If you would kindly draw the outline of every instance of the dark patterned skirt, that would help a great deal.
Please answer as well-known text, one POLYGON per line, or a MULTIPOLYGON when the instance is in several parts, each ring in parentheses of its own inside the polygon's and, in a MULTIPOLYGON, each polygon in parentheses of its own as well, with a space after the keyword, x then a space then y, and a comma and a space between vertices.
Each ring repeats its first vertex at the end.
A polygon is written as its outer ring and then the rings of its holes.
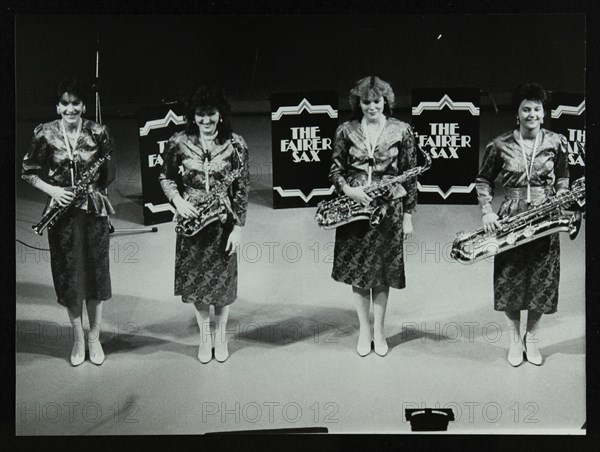
POLYGON ((208 225, 194 236, 188 237, 178 234, 176 240, 175 280, 174 295, 181 295, 183 303, 200 303, 218 306, 225 306, 234 302, 237 297, 237 257, 236 253, 229 256, 225 249, 228 237, 234 227, 230 223, 223 224, 217 221, 208 225))
POLYGON ((365 289, 381 286, 387 286, 399 289, 405 288, 404 258, 403 253, 402 200, 398 199, 390 203, 385 217, 378 226, 371 227, 368 221, 356 221, 337 228, 336 235, 332 276, 334 280, 365 289))
POLYGON ((73 307, 81 304, 84 299, 108 300, 112 296, 109 266, 109 225, 108 216, 101 217, 78 208, 72 207, 66 212, 48 232, 51 260, 51 270, 58 303, 68 307, 73 307))
POLYGON ((555 233, 497 255, 494 261, 494 310, 501 311, 531 310, 546 314, 551 314, 557 312, 560 272, 560 239, 558 233, 555 233))

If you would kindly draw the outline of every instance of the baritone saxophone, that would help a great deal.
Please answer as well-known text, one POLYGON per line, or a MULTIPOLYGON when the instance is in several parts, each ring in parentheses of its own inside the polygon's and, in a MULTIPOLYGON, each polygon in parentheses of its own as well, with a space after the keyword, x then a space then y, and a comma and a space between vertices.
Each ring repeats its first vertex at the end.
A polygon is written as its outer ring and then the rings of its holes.
POLYGON ((583 214, 578 210, 571 213, 566 213, 562 210, 575 203, 583 206, 585 202, 585 178, 583 177, 574 182, 570 190, 559 195, 551 196, 521 213, 500 219, 500 226, 494 233, 486 233, 482 228, 468 232, 459 232, 453 243, 450 255, 455 260, 466 263, 476 262, 530 242, 536 239, 558 232, 567 232, 572 240, 579 234, 583 214))

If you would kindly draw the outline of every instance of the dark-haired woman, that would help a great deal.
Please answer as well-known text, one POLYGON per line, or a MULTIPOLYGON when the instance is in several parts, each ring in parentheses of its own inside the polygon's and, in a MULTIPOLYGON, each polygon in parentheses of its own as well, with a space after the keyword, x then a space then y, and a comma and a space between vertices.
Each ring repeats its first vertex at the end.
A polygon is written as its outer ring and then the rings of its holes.
POLYGON ((61 118, 36 126, 28 153, 24 157, 22 168, 22 178, 29 183, 49 196, 45 212, 57 206, 71 205, 66 212, 47 232, 51 256, 51 270, 58 303, 66 307, 74 334, 74 344, 70 358, 73 367, 83 363, 85 356, 85 338, 82 317, 84 299, 89 319, 88 347, 90 359, 94 364, 101 365, 105 357, 100 341, 102 302, 112 297, 109 267, 109 215, 115 212, 103 191, 115 178, 114 159, 105 161, 87 188, 87 194, 74 201, 74 195, 69 188, 78 184, 82 176, 101 158, 113 151, 115 145, 107 127, 81 117, 86 111, 84 89, 77 80, 70 78, 61 81, 57 90, 56 111, 61 118))
POLYGON ((234 170, 241 169, 241 173, 219 199, 219 207, 227 213, 225 221, 211 222, 194 235, 176 234, 175 295, 180 295, 183 302, 193 304, 200 332, 198 359, 205 364, 212 359, 213 338, 210 329, 210 305, 214 307, 215 318, 214 345, 214 356, 217 361, 224 362, 229 356, 226 329, 230 306, 237 298, 237 268, 236 249, 239 244, 241 228, 245 223, 248 198, 248 149, 242 137, 232 132, 230 120, 231 110, 223 90, 215 86, 201 86, 192 93, 186 104, 185 116, 187 123, 186 130, 173 135, 167 145, 164 155, 164 162, 160 176, 161 184, 166 196, 176 209, 176 215, 189 219, 198 216, 202 199, 213 191, 216 185, 234 170), (178 179, 182 183, 183 193, 178 190, 178 179))
POLYGON ((385 356, 389 350, 384 331, 384 323, 390 287, 401 289, 405 287, 403 251, 403 241, 412 235, 412 213, 416 206, 416 177, 397 187, 387 200, 372 200, 362 188, 389 176, 396 176, 416 166, 415 141, 408 124, 391 117, 391 109, 394 104, 394 94, 390 84, 376 77, 372 76, 361 79, 351 91, 349 98, 353 119, 337 127, 330 178, 338 191, 365 205, 374 202, 385 202, 387 206, 386 215, 379 225, 371 227, 367 221, 352 222, 337 228, 334 252, 333 279, 352 286, 353 299, 360 325, 357 351, 360 356, 366 356, 371 350, 371 343, 378 355, 385 356), (374 326, 371 331, 369 317, 371 298, 373 303, 374 326))
MULTIPOLYGON (((498 220, 522 212, 553 194, 568 190, 569 178, 566 137, 542 128, 547 107, 548 97, 544 89, 537 83, 529 83, 520 86, 514 91, 512 101, 517 127, 493 139, 487 146, 480 171, 476 180, 478 197, 482 212, 483 229, 492 234, 500 225, 498 220), (494 193, 494 182, 499 174, 507 194, 497 214, 493 212, 491 204, 494 193)), ((558 232, 497 255, 494 261, 494 310, 505 312, 510 333, 509 363, 516 367, 522 363, 524 352, 529 363, 541 365, 543 360, 538 348, 539 336, 539 322, 542 314, 551 314, 557 311, 560 268, 560 245, 558 232), (520 324, 520 313, 527 310, 527 323, 525 336, 521 339, 520 324)))

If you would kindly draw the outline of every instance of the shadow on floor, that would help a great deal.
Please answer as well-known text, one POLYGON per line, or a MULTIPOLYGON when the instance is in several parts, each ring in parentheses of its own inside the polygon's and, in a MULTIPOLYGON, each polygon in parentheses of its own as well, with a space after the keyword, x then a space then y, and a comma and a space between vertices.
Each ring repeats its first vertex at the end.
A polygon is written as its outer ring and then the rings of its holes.
POLYGON ((581 337, 576 338, 546 346, 540 343, 540 353, 546 358, 556 354, 580 355, 585 356, 585 337, 581 336, 581 337))
MULTIPOLYGON (((25 364, 35 360, 37 356, 45 356, 63 359, 68 362, 73 341, 73 332, 69 322, 59 323, 40 320, 17 320, 16 325, 16 348, 19 364, 25 364)), ((132 328, 128 331, 120 331, 108 329, 103 330, 100 338, 106 356, 113 356, 123 353, 129 353, 133 352, 137 355, 146 355, 166 351, 195 357, 197 353, 197 346, 192 346, 169 339, 160 338, 143 334, 143 330, 139 331, 132 328)))

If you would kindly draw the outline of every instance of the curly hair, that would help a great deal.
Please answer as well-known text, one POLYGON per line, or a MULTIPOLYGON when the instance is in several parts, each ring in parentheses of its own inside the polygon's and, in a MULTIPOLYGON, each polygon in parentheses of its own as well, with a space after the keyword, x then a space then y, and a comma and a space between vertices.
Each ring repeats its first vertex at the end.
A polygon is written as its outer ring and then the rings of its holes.
POLYGON ((512 94, 512 108, 517 112, 523 100, 538 101, 542 103, 544 110, 547 110, 549 102, 549 98, 548 94, 541 85, 537 83, 530 82, 518 86, 512 94))
POLYGON ((65 93, 70 95, 76 97, 84 103, 86 102, 87 94, 87 87, 74 77, 66 77, 61 80, 58 85, 55 100, 57 105, 65 93))
POLYGON ((195 115, 198 110, 205 112, 215 110, 219 112, 221 121, 217 125, 218 134, 215 141, 221 144, 232 137, 231 116, 231 107, 224 91, 221 87, 214 85, 201 85, 189 96, 185 104, 184 115, 186 119, 186 133, 189 135, 199 135, 199 130, 195 120, 195 115))
POLYGON ((376 98, 384 97, 384 103, 383 114, 389 118, 392 114, 392 108, 395 102, 395 96, 390 84, 376 76, 369 76, 359 80, 350 92, 349 100, 351 111, 351 115, 352 119, 361 119, 363 114, 360 104, 360 99, 376 98))

